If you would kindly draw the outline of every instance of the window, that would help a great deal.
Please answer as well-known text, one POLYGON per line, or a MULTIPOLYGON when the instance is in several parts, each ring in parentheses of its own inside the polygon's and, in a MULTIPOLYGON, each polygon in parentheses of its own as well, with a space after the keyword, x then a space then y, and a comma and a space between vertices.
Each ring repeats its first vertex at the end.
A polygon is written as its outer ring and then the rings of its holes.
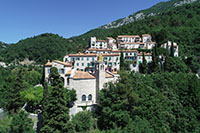
POLYGON ((135 56, 137 56, 135 52, 134 55, 135 56))
POLYGON ((116 60, 117 62, 119 58, 117 56, 116 60))
POLYGON ((62 74, 66 73, 65 72, 65 70, 63 69, 59 69, 59 73, 62 74))
POLYGON ((150 59, 150 56, 147 58, 150 59))
POLYGON ((68 76, 67 81, 67 85, 69 85, 70 81, 68 76))
POLYGON ((84 63, 82 63, 82 66, 84 66, 84 63))
POLYGON ((93 63, 94 61, 94 56, 92 59, 93 63))
POLYGON ((79 66, 79 63, 77 63, 77 66, 79 66))
POLYGON ((81 60, 83 61, 84 59, 82 56, 81 60))
POLYGON ((126 53, 126 56, 128 56, 128 53, 126 53))
POLYGON ((82 95, 82 101, 86 101, 86 95, 82 95))
POLYGON ((80 60, 80 58, 76 58, 76 60, 80 60))
POLYGON ((132 53, 129 54, 132 55, 132 53))
POLYGON ((138 58, 141 59, 141 57, 138 58))
POLYGON ((88 96, 88 100, 92 100, 92 95, 90 93, 88 96))
POLYGON ((92 63, 92 67, 95 67, 95 63, 92 63))
POLYGON ((89 57, 87 57, 87 61, 89 61, 89 57))
POLYGON ((111 57, 109 57, 109 62, 111 59, 111 57))
POLYGON ((139 61, 139 64, 143 63, 141 62, 143 61, 139 61))
POLYGON ((87 67, 90 67, 90 63, 87 63, 87 67))
POLYGON ((47 69, 48 75, 50 73, 50 69, 47 69))

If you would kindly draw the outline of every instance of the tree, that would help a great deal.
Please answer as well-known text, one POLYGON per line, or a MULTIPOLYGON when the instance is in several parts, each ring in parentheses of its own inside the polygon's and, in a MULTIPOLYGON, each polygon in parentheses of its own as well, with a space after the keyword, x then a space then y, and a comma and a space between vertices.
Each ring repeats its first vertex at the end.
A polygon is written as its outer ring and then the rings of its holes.
POLYGON ((4 92, 6 95, 5 94, 5 99, 7 99, 7 103, 4 105, 4 109, 12 112, 15 113, 24 105, 24 101, 21 99, 20 92, 24 90, 25 90, 26 86, 24 85, 23 78, 23 70, 20 68, 16 75, 11 75, 7 80, 8 85, 6 86, 4 86, 4 92))
POLYGON ((145 58, 144 51, 143 54, 143 58, 142 56, 143 61, 142 59, 142 64, 140 64, 140 72, 144 74, 146 74, 148 69, 147 64, 147 62, 145 58))
POLYGON ((124 55, 122 51, 121 50, 120 59, 120 69, 123 70, 125 69, 125 64, 124 55))
POLYGON ((44 110, 43 110, 47 117, 43 117, 43 126, 41 130, 41 132, 45 132, 43 133, 50 132, 67 132, 67 124, 69 120, 69 108, 67 107, 67 103, 65 99, 64 89, 62 80, 60 76, 59 75, 57 68, 53 67, 50 71, 50 80, 52 88, 52 92, 50 94, 48 98, 48 102, 44 110))
POLYGON ((86 132, 94 128, 94 118, 92 117, 92 113, 89 111, 83 111, 76 114, 76 115, 72 117, 72 122, 75 128, 75 131, 78 132, 86 132))
POLYGON ((189 70, 186 64, 181 60, 177 57, 172 57, 166 56, 164 64, 164 70, 170 72, 189 72, 189 70))
POLYGON ((21 111, 18 113, 13 115, 12 121, 10 127, 10 133, 34 133, 33 127, 33 123, 31 119, 29 117, 28 119, 28 114, 23 111, 21 111))
POLYGON ((153 49, 152 54, 151 70, 151 72, 159 72, 160 70, 159 63, 159 59, 157 51, 157 43, 153 49))

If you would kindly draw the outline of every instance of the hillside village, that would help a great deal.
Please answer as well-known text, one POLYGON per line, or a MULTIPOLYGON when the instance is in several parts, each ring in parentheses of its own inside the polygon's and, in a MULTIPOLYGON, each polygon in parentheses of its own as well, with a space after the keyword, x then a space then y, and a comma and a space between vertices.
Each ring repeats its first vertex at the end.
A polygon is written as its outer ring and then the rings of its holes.
MULTIPOLYGON (((121 35, 116 39, 107 36, 106 40, 99 40, 95 37, 91 37, 90 41, 89 46, 84 53, 70 54, 63 56, 63 62, 57 60, 53 60, 52 62, 48 61, 45 65, 45 80, 49 81, 48 77, 49 77, 51 67, 55 67, 57 68, 62 79, 64 83, 64 88, 75 89, 77 94, 77 100, 74 106, 70 109, 70 114, 75 114, 82 110, 82 107, 86 106, 89 111, 97 104, 98 91, 103 89, 105 83, 112 82, 116 82, 119 77, 118 71, 120 70, 120 57, 123 53, 123 57, 126 61, 130 61, 133 63, 129 66, 131 71, 139 72, 140 65, 143 61, 143 53, 148 66, 152 60, 152 53, 143 52, 139 52, 138 49, 147 49, 152 50, 156 43, 152 41, 151 35, 147 34, 143 34, 141 38, 139 35, 121 35)), ((171 48, 173 44, 174 50, 174 56, 178 56, 178 44, 169 41, 161 46, 166 49, 170 52, 171 48)))

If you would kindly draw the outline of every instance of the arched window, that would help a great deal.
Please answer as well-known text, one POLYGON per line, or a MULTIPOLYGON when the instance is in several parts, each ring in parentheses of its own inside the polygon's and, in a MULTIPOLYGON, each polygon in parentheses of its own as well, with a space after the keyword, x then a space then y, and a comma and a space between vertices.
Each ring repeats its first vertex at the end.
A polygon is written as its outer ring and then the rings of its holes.
POLYGON ((86 95, 82 95, 82 101, 86 101, 86 95))
POLYGON ((92 95, 90 93, 88 96, 88 100, 92 100, 92 95))

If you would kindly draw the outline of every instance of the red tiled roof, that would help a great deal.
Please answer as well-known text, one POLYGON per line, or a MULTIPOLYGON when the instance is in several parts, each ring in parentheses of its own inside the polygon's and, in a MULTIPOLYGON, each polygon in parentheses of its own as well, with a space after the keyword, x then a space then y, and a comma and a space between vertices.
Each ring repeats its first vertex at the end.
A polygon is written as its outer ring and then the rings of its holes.
POLYGON ((142 42, 120 42, 120 44, 145 44, 142 42))
POLYGON ((51 67, 52 66, 52 62, 50 62, 48 61, 45 65, 45 67, 51 67))
MULTIPOLYGON (((151 53, 144 53, 145 56, 151 56, 153 54, 151 53)), ((141 56, 143 55, 143 53, 139 53, 136 55, 141 56)))
POLYGON ((113 49, 101 49, 89 48, 88 51, 111 51, 113 49))
POLYGON ((72 64, 68 62, 64 62, 56 60, 54 60, 52 61, 60 64, 61 64, 65 66, 70 67, 72 66, 72 64))
POLYGON ((90 56, 94 57, 95 56, 96 58, 97 54, 91 53, 79 53, 77 54, 69 54, 69 57, 90 57, 90 56))
POLYGON ((97 42, 106 42, 106 40, 97 40, 97 42))
POLYGON ((142 36, 152 36, 149 34, 142 34, 142 36))
POLYGON ((136 38, 137 37, 141 37, 138 35, 119 35, 118 38, 129 37, 136 38))
POLYGON ((111 40, 115 40, 115 39, 111 37, 107 37, 107 39, 111 40))
POLYGON ((101 56, 120 56, 120 54, 118 53, 114 53, 116 54, 104 54, 101 56))
POLYGON ((106 71, 105 77, 108 78, 113 78, 114 76, 110 74, 107 72, 106 71))
POLYGON ((95 79, 95 77, 88 72, 78 71, 77 71, 74 76, 73 79, 95 79))

